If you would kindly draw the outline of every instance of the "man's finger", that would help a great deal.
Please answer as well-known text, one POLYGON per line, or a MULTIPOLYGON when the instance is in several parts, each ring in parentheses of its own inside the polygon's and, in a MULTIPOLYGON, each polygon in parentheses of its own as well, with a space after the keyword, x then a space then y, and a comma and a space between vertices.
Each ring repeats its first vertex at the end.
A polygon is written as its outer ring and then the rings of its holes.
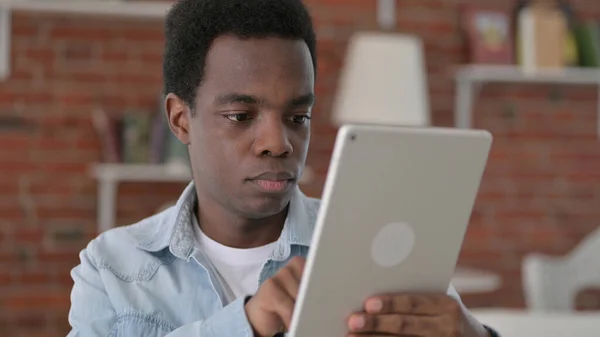
POLYGON ((348 324, 351 333, 364 334, 400 335, 421 336, 432 336, 441 333, 450 322, 444 322, 444 316, 420 316, 392 314, 377 315, 363 314, 356 314, 350 317, 348 324))
POLYGON ((277 282, 288 294, 295 302, 299 289, 299 284, 300 280, 294 271, 288 267, 280 269, 276 276, 277 282))
POLYGON ((368 299, 365 303, 365 309, 368 313, 377 314, 389 314, 394 313, 398 314, 421 315, 440 315, 457 305, 455 301, 446 295, 430 294, 423 295, 421 294, 400 294, 398 295, 388 295, 376 296, 368 299))
POLYGON ((301 280, 306 261, 304 258, 297 256, 291 259, 291 260, 286 267, 290 268, 294 275, 298 281, 298 282, 301 280))
POLYGON ((295 301, 289 293, 282 281, 280 277, 275 277, 277 278, 272 278, 272 281, 275 286, 272 295, 271 293, 273 304, 274 310, 277 315, 280 319, 285 327, 286 332, 289 328, 291 323, 295 301))

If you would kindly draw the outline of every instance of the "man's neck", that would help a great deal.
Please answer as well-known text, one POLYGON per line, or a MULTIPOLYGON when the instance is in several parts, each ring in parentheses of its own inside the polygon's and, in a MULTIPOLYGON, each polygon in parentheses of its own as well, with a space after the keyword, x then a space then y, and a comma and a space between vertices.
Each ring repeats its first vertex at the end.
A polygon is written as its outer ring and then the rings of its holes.
POLYGON ((227 246, 237 248, 251 248, 263 246, 277 240, 281 234, 287 215, 287 208, 277 214, 265 218, 257 219, 246 219, 239 215, 229 212, 221 205, 203 198, 198 195, 198 203, 197 203, 194 216, 196 216, 203 233, 215 241, 227 246))

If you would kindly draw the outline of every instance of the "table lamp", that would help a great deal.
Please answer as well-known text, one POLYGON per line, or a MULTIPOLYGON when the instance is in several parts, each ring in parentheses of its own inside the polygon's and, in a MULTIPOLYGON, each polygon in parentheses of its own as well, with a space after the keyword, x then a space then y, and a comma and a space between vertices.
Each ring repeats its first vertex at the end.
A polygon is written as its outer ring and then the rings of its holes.
POLYGON ((412 126, 428 126, 430 122, 430 112, 426 74, 424 62, 422 41, 419 37, 401 34, 385 32, 362 32, 354 35, 350 40, 344 65, 341 73, 337 92, 333 102, 332 121, 335 126, 352 123, 357 124, 378 124, 412 126))

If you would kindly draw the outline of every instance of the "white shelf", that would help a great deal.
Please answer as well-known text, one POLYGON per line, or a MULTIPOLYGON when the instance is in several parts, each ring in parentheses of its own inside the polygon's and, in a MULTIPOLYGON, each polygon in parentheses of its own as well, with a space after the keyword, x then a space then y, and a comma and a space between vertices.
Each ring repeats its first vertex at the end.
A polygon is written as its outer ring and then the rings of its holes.
POLYGON ((138 1, 98 0, 58 0, 54 1, 42 0, 0 0, 0 6, 8 9, 17 10, 41 12, 66 13, 79 14, 121 16, 147 18, 164 18, 167 12, 171 7, 174 2, 138 1))
POLYGON ((457 81, 484 82, 541 83, 564 84, 600 84, 600 70, 592 68, 577 68, 551 69, 532 71, 527 71, 517 66, 497 66, 471 65, 459 69, 456 75, 457 81))
POLYGON ((99 180, 120 182, 121 181, 172 182, 191 181, 191 174, 188 167, 181 165, 175 165, 137 164, 97 164, 91 170, 92 175, 99 180))
POLYGON ((456 84, 455 105, 455 113, 456 127, 461 128, 470 128, 472 121, 472 114, 473 102, 478 86, 484 83, 496 83, 500 82, 507 83, 554 84, 577 85, 597 85, 599 94, 597 131, 600 138, 600 69, 585 68, 548 69, 533 71, 528 71, 518 66, 473 65, 470 65, 459 68, 455 75, 456 84))

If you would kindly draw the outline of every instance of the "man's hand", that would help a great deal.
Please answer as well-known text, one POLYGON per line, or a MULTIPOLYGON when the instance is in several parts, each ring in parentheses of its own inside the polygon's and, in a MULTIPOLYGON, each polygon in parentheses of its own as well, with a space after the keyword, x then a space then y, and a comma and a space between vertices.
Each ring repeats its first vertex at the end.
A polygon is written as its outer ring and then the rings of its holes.
POLYGON ((365 312, 352 314, 348 322, 350 336, 371 336, 375 337, 390 336, 447 337, 469 337, 486 336, 474 333, 459 303, 449 296, 440 294, 432 295, 401 294, 399 295, 385 295, 369 298, 365 303, 365 312))
POLYGON ((287 331, 289 328, 298 291, 305 263, 305 259, 300 257, 294 257, 289 263, 278 271, 275 275, 268 279, 261 285, 256 294, 246 303, 245 308, 246 314, 255 334, 255 337, 271 337, 281 332, 287 331))

